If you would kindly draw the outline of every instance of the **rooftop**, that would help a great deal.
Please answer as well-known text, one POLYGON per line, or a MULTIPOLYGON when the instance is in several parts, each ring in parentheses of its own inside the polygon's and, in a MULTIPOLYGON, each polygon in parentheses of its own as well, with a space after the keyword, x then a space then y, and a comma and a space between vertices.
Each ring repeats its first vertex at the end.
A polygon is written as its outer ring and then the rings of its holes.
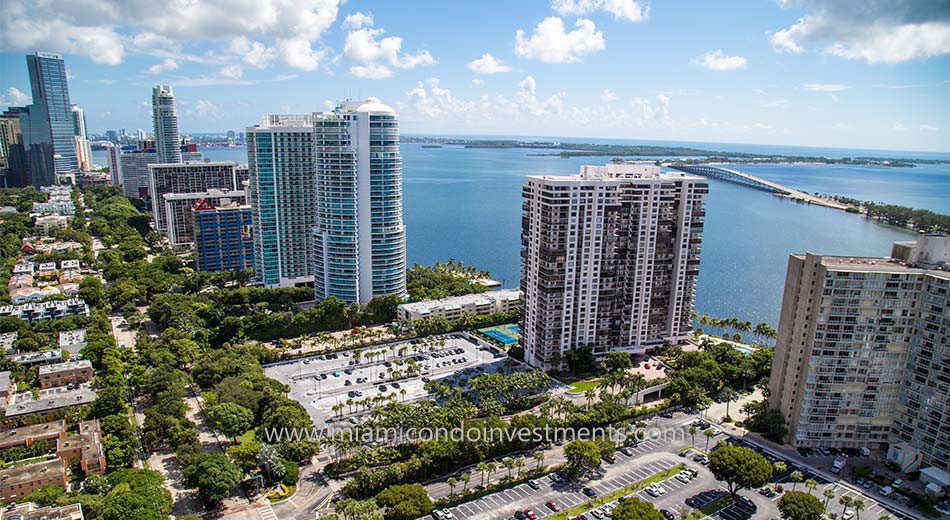
POLYGON ((40 390, 39 398, 33 399, 33 392, 24 392, 13 396, 12 403, 5 407, 5 414, 7 418, 37 413, 42 413, 62 408, 87 404, 95 400, 97 393, 90 385, 84 385, 70 390, 68 387, 58 387, 40 390))
POLYGON ((14 486, 35 481, 41 478, 48 478, 52 475, 64 475, 65 469, 64 463, 62 459, 56 458, 51 460, 18 466, 13 466, 0 470, 0 485, 7 486, 14 486))
POLYGON ((0 513, 0 520, 84 520, 81 504, 78 503, 61 506, 52 506, 40 507, 31 502, 13 505, 0 513))
POLYGON ((41 437, 53 437, 58 436, 65 431, 65 421, 61 420, 16 428, 8 431, 0 432, 0 445, 7 446, 13 446, 23 444, 29 439, 35 439, 41 437))
POLYGON ((884 273, 905 273, 926 274, 945 279, 950 280, 950 272, 936 269, 929 269, 910 266, 902 262, 890 258, 845 256, 822 255, 812 253, 794 254, 792 256, 803 260, 810 255, 821 257, 821 264, 833 270, 838 271, 884 273))
POLYGON ((69 345, 73 345, 85 342, 86 329, 77 329, 69 331, 61 331, 59 334, 59 344, 61 347, 69 345))
POLYGON ((507 301, 520 299, 521 293, 519 289, 504 289, 495 291, 463 295, 435 300, 430 300, 401 304, 398 307, 411 312, 425 312, 433 308, 445 308, 460 307, 466 305, 480 305, 489 304, 495 301, 507 301))
POLYGON ((59 372, 87 368, 92 369, 91 361, 82 359, 84 360, 73 360, 60 363, 57 363, 41 366, 38 371, 40 376, 59 372))
POLYGON ((705 177, 678 172, 663 172, 660 167, 650 162, 624 162, 620 163, 609 163, 603 166, 587 165, 582 165, 578 173, 570 175, 532 175, 527 178, 548 181, 575 182, 590 181, 594 182, 613 181, 620 182, 633 180, 648 181, 661 181, 682 180, 705 181, 705 177))

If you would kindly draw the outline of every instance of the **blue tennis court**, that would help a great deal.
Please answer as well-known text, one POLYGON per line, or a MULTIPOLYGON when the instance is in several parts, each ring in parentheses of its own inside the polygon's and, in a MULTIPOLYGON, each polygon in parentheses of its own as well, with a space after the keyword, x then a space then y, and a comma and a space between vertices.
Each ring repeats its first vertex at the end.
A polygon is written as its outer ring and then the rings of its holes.
POLYGON ((489 329, 482 331, 485 335, 500 342, 505 345, 513 344, 518 342, 518 339, 507 334, 497 329, 489 329))

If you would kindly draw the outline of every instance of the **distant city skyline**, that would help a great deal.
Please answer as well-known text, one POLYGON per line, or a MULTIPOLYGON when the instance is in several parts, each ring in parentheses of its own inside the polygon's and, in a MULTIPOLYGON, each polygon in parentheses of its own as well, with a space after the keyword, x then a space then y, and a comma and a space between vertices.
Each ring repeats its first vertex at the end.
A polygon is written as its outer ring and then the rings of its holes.
POLYGON ((330 109, 335 99, 377 97, 399 112, 403 134, 524 135, 716 142, 950 152, 950 13, 943 7, 921 0, 889 0, 881 2, 798 0, 736 2, 726 8, 715 2, 608 0, 561 0, 487 4, 465 11, 461 5, 403 5, 374 1, 340 3, 335 0, 282 3, 268 0, 242 7, 211 0, 186 10, 107 1, 76 13, 67 3, 12 0, 0 25, 0 108, 28 105, 31 97, 24 55, 38 51, 63 53, 69 75, 71 101, 84 109, 89 133, 151 127, 151 87, 160 83, 175 88, 181 134, 242 130, 266 113, 291 113, 330 109))

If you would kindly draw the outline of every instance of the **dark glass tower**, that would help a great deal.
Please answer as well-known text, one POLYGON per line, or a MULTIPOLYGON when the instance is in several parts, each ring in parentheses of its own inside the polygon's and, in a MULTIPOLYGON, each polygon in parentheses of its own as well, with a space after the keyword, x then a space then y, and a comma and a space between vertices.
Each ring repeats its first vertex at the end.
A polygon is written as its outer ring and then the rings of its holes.
POLYGON ((75 171, 79 168, 75 148, 73 119, 66 74, 65 63, 60 55, 40 52, 26 56, 33 101, 20 116, 25 148, 27 152, 31 183, 35 186, 51 185, 55 183, 55 174, 75 171))

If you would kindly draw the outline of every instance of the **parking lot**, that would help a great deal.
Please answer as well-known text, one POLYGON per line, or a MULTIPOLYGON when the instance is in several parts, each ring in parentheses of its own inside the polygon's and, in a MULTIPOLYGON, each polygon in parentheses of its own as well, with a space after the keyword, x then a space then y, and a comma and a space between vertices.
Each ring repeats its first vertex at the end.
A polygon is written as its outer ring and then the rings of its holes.
POLYGON ((302 403, 318 428, 340 421, 355 422, 357 417, 385 404, 384 399, 409 402, 426 397, 425 383, 429 380, 452 380, 456 382, 485 373, 490 373, 505 364, 505 356, 486 343, 463 334, 452 334, 444 337, 444 342, 414 340, 286 361, 266 366, 264 374, 290 386, 289 397, 302 403))
MULTIPOLYGON (((515 512, 530 509, 540 518, 544 518, 555 513, 545 505, 549 501, 554 503, 561 509, 566 509, 591 500, 581 491, 585 486, 593 489, 601 496, 675 466, 680 462, 668 456, 643 464, 631 465, 615 476, 581 484, 570 482, 555 483, 549 478, 543 478, 536 481, 537 489, 533 489, 527 482, 470 502, 465 503, 450 509, 457 519, 484 520, 506 519, 513 516, 515 512)), ((618 453, 616 465, 625 463, 619 459, 624 456, 618 453)))

